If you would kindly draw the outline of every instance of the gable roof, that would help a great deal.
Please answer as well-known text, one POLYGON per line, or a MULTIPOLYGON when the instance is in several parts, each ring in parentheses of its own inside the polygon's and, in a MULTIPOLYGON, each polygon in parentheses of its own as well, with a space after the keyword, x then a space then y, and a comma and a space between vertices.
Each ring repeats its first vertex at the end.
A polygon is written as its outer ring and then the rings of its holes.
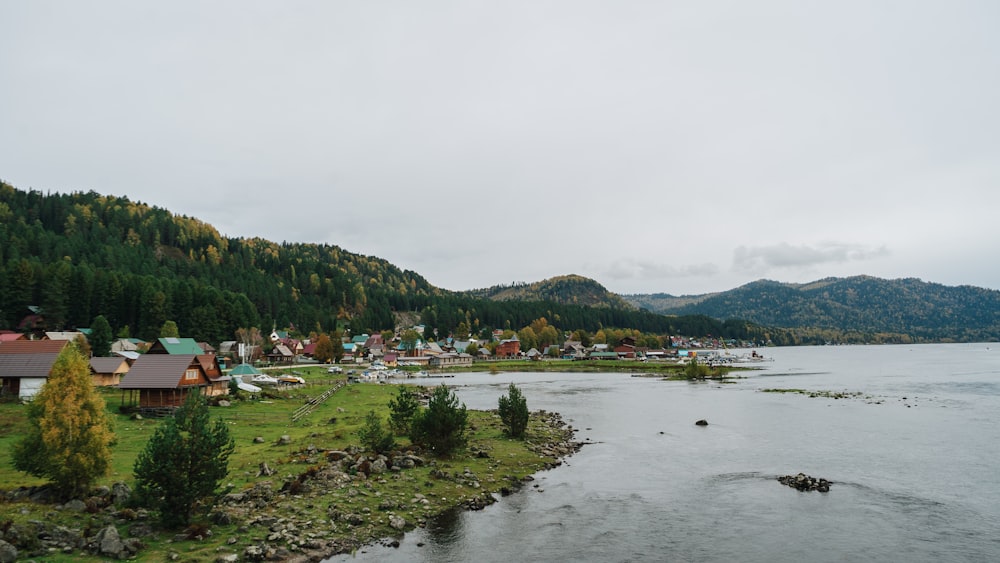
POLYGON ((0 355, 0 377, 47 378, 59 354, 51 353, 33 353, 0 355))
POLYGON ((198 355, 206 353, 193 338, 164 337, 166 338, 160 338, 153 345, 148 353, 160 353, 186 355, 198 355))
POLYGON ((106 374, 122 374, 128 372, 128 365, 124 358, 120 357, 94 357, 90 359, 90 366, 93 373, 106 374))
POLYGON ((24 340, 25 338, 23 333, 10 332, 8 333, 0 333, 0 342, 6 342, 18 340, 24 340))
POLYGON ((0 345, 0 355, 13 354, 60 353, 69 343, 69 341, 63 340, 16 340, 4 342, 0 345))
POLYGON ((181 380, 188 368, 196 366, 201 376, 201 384, 207 383, 208 379, 195 354, 143 354, 135 362, 127 375, 119 385, 119 389, 173 389, 178 388, 181 380))

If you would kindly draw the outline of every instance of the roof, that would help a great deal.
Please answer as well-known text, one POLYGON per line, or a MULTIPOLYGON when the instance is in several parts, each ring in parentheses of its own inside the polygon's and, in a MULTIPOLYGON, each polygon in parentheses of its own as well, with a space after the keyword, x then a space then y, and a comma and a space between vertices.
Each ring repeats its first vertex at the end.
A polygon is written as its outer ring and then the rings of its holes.
POLYGON ((83 335, 83 333, 76 331, 50 331, 44 333, 46 337, 50 340, 59 340, 70 341, 75 340, 79 336, 83 335))
POLYGON ((63 340, 16 340, 4 342, 0 345, 0 355, 12 354, 59 353, 69 344, 69 341, 63 340))
POLYGON ((230 372, 230 376, 243 375, 260 375, 262 372, 258 370, 249 364, 241 363, 234 367, 230 372))
POLYGON ((178 388, 182 377, 187 369, 192 366, 197 366, 202 378, 202 383, 207 383, 207 378, 195 354, 144 354, 137 359, 128 373, 119 385, 119 389, 173 389, 178 388))
POLYGON ((9 333, 0 333, 0 342, 7 342, 17 340, 21 340, 25 339, 24 334, 22 333, 11 332, 9 333))
POLYGON ((121 357, 94 357, 90 359, 90 365, 92 372, 104 374, 125 373, 128 371, 128 363, 121 357))
POLYGON ((0 355, 0 377, 11 378, 47 378, 59 354, 49 352, 47 353, 33 353, 0 355))
POLYGON ((166 337, 157 339, 159 346, 163 348, 167 354, 192 355, 198 355, 206 353, 193 338, 166 337))

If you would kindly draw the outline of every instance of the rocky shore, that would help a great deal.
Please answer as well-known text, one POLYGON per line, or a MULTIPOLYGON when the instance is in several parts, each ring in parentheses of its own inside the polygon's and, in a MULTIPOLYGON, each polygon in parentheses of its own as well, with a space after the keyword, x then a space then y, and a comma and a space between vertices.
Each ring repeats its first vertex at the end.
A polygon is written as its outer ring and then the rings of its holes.
POLYGON ((799 472, 797 475, 791 475, 779 476, 777 479, 780 483, 804 492, 809 491, 816 491, 824 493, 829 492, 832 482, 822 478, 815 478, 799 472))
MULTIPOLYGON (((326 451, 311 446, 299 453, 306 469, 297 475, 279 475, 262 461, 257 477, 263 478, 245 490, 224 494, 208 516, 212 525, 194 526, 166 541, 177 546, 166 553, 167 560, 184 560, 185 541, 215 544, 214 562, 221 563, 248 561, 311 562, 354 551, 379 541, 396 546, 401 535, 452 509, 480 510, 518 489, 533 476, 509 472, 502 459, 495 459, 488 443, 470 445, 465 458, 481 461, 479 475, 461 462, 463 458, 447 461, 430 458, 414 447, 385 455, 371 455, 355 447, 326 451)), ((50 556, 56 553, 106 560, 141 557, 147 539, 157 534, 146 511, 126 508, 129 491, 123 483, 101 490, 93 497, 60 505, 46 505, 52 517, 34 519, 25 524, 8 524, 0 536, 0 563, 50 556), (94 528, 95 519, 103 524, 94 528)), ((525 443, 540 460, 534 471, 554 468, 585 444, 573 441, 575 430, 556 413, 538 411, 531 415, 546 431, 547 439, 525 443)), ((47 503, 39 489, 20 489, 4 494, 7 501, 47 503)))

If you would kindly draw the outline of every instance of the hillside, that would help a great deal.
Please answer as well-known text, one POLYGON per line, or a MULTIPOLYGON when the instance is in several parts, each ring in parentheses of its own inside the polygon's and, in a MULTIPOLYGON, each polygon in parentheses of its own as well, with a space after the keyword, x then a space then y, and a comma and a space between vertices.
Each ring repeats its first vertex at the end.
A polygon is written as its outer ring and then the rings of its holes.
POLYGON ((952 287, 911 278, 890 280, 866 276, 828 278, 805 284, 793 284, 762 280, 728 291, 709 295, 675 297, 663 294, 622 296, 635 306, 664 314, 703 314, 715 318, 741 318, 765 326, 874 334, 883 333, 905 334, 917 340, 940 341, 1000 340, 1000 291, 967 286, 952 287))
POLYGON ((431 285, 420 274, 399 268, 380 258, 353 253, 332 244, 278 243, 259 238, 225 238, 209 223, 120 197, 80 192, 64 194, 20 190, 0 181, 0 329, 21 331, 66 330, 89 327, 97 315, 104 316, 116 334, 154 339, 166 321, 174 321, 183 335, 214 344, 231 338, 239 327, 286 328, 301 335, 342 330, 357 334, 397 329, 397 318, 418 321, 443 338, 461 326, 481 337, 497 329, 519 330, 540 318, 564 331, 584 330, 591 333, 611 328, 654 334, 723 335, 735 338, 759 337, 760 328, 701 317, 670 317, 631 308, 595 282, 574 276, 540 282, 534 290, 506 300, 444 290, 431 285))
POLYGON ((554 303, 592 307, 604 307, 618 309, 633 309, 634 307, 621 297, 608 291, 604 286, 594 280, 576 275, 565 275, 531 283, 517 284, 509 286, 495 286, 484 289, 472 290, 467 293, 473 296, 498 301, 549 301, 554 303))

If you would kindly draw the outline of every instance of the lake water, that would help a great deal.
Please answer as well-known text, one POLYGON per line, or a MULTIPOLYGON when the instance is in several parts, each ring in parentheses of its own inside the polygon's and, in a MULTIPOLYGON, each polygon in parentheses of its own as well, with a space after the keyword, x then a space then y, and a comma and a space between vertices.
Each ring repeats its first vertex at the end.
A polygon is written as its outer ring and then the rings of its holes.
POLYGON ((513 561, 743 561, 747 562, 860 561, 1000 561, 1000 344, 772 348, 764 351, 774 361, 730 384, 673 382, 615 374, 546 373, 462 374, 449 382, 469 408, 493 409, 511 381, 521 387, 530 408, 557 411, 578 430, 576 439, 593 441, 558 468, 537 474, 535 483, 479 512, 458 512, 406 535, 399 548, 376 546, 328 561, 508 562, 513 561), (776 482, 776 476, 800 472, 834 481, 830 493, 800 492, 776 482), (761 392, 770 388, 862 393, 862 397, 843 399, 761 392), (693 424, 701 418, 710 422, 706 428, 693 424))

